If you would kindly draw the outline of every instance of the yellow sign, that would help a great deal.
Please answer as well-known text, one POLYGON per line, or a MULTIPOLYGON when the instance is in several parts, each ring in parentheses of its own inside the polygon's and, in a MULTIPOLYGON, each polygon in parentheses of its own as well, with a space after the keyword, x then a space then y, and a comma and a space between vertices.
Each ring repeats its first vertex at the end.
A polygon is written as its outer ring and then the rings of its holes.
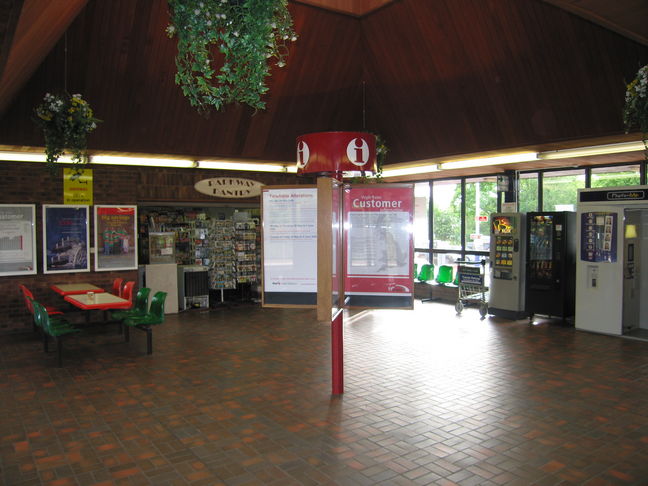
POLYGON ((64 168, 64 204, 77 205, 93 205, 93 184, 92 169, 74 169, 64 168))

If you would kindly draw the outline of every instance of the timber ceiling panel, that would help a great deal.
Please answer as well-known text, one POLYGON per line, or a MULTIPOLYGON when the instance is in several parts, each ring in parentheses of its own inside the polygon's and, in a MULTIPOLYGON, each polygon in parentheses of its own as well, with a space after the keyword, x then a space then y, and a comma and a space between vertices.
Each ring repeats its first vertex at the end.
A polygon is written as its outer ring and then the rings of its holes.
MULTIPOLYGON (((625 82, 633 77, 638 67, 648 62, 648 47, 542 0, 436 0, 358 1, 353 4, 369 10, 340 14, 338 0, 318 0, 317 8, 300 1, 288 4, 300 39, 292 45, 286 69, 273 68, 266 110, 254 113, 247 107, 234 105, 205 119, 190 106, 174 82, 175 41, 164 36, 169 14, 165 0, 89 0, 79 13, 66 13, 69 26, 49 50, 37 44, 19 51, 35 66, 35 72, 21 83, 17 92, 4 101, 0 90, 0 145, 42 146, 42 137, 31 121, 32 111, 47 91, 81 92, 103 122, 88 140, 91 150, 294 161, 294 137, 311 131, 368 129, 384 136, 390 148, 389 164, 443 156, 622 134, 621 112, 625 82), (2 113, 2 101, 9 107, 2 113)), ((0 0, 0 19, 9 18, 7 0, 0 0)), ((0 39, 4 50, 12 35, 0 39)))

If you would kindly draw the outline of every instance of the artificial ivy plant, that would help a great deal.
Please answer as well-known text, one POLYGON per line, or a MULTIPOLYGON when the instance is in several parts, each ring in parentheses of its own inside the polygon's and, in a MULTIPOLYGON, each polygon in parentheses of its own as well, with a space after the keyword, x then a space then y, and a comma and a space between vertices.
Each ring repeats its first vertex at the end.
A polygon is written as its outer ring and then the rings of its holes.
POLYGON ((167 29, 168 37, 177 37, 176 75, 175 80, 192 105, 203 113, 213 108, 219 111, 224 105, 234 102, 244 103, 256 109, 266 108, 261 96, 268 91, 266 81, 272 63, 279 67, 285 66, 288 51, 287 43, 297 40, 285 0, 168 0, 171 21, 167 29), (217 60, 213 54, 216 49, 220 52, 222 63, 219 70, 216 66, 217 60))
POLYGON ((648 64, 639 69, 635 78, 627 85, 625 97, 625 103, 623 113, 623 119, 627 131, 637 127, 642 132, 645 151, 646 160, 648 160, 648 64))
POLYGON ((87 101, 83 99, 82 94, 56 94, 46 93, 41 104, 36 107, 34 120, 43 131, 45 142, 45 149, 47 165, 51 172, 55 171, 58 159, 66 152, 70 154, 74 165, 78 170, 88 162, 86 138, 88 134, 94 130, 100 120, 94 117, 93 111, 87 101))

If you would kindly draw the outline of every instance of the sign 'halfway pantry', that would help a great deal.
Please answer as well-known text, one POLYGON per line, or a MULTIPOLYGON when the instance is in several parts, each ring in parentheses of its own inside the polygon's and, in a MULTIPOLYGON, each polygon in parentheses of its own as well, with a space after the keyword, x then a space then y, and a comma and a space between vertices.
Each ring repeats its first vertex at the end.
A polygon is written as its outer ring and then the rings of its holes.
POLYGON ((200 193, 215 197, 228 198, 249 198, 259 196, 261 192, 262 183, 250 179, 240 178, 223 177, 219 178, 212 178, 199 181, 194 185, 195 189, 200 193))

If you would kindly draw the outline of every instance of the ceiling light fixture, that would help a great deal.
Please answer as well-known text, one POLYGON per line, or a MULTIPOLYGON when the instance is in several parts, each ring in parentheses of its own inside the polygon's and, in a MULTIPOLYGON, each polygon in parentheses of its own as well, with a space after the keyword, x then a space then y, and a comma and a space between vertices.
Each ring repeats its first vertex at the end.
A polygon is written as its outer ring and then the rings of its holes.
POLYGON ((296 173, 297 169, 296 165, 291 165, 275 163, 234 162, 232 161, 206 160, 199 160, 198 163, 199 168, 204 169, 212 169, 231 170, 244 171, 273 172, 296 173))
POLYGON ((487 157, 483 157, 461 160, 454 160, 440 163, 437 167, 441 170, 458 169, 496 165, 513 163, 526 162, 537 160, 538 152, 524 152, 519 153, 487 157))
POLYGON ((435 172, 439 171, 437 164, 428 164, 424 165, 405 167, 396 167, 392 168, 388 167, 384 167, 382 174, 382 178, 393 177, 411 175, 423 174, 435 172))
POLYGON ((196 166, 193 160, 183 159, 161 158, 135 157, 119 156, 97 155, 90 158, 92 164, 124 165, 131 166, 171 167, 172 168, 192 168, 196 166))
POLYGON ((630 152, 641 151, 645 150, 644 141, 636 141, 634 142, 627 142, 603 145, 582 147, 541 152, 537 155, 539 159, 551 160, 558 159, 589 156, 602 155, 630 152))
MULTIPOLYGON (((46 163, 46 157, 44 153, 15 152, 0 152, 0 160, 20 162, 35 162, 46 163)), ((57 160, 64 163, 72 163, 72 158, 69 156, 62 156, 57 160)))

